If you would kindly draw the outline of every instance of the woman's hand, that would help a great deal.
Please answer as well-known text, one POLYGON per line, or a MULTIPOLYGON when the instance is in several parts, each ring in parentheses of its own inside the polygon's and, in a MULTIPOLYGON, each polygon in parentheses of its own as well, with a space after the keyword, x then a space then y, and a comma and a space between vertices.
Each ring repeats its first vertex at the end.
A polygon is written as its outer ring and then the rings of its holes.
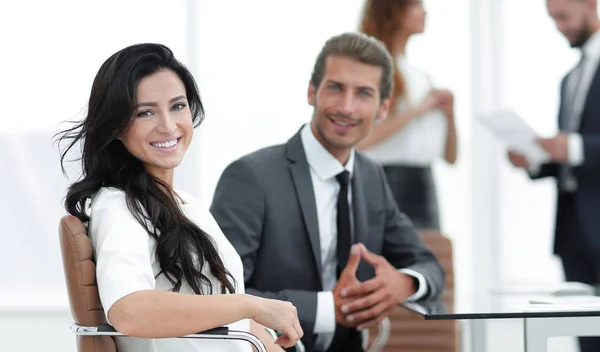
MULTIPOLYGON (((253 320, 250 320, 251 333, 260 339, 264 343, 265 347, 268 352, 285 352, 283 348, 276 344, 275 343, 275 338, 266 330, 267 329, 253 320)), ((257 352, 255 348, 254 347, 254 352, 257 352)))
POLYGON ((417 115, 420 116, 430 111, 437 109, 442 109, 447 116, 452 115, 450 112, 452 112, 454 107, 454 97, 452 92, 448 90, 444 89, 433 89, 426 97, 417 108, 417 115))
POLYGON ((258 323, 284 334, 275 341, 276 344, 285 348, 289 348, 295 345, 298 340, 302 338, 303 332, 298 317, 296 307, 289 302, 252 296, 254 300, 255 313, 252 318, 258 323))
POLYGON ((443 110, 445 114, 448 118, 452 118, 454 114, 454 96, 452 92, 444 89, 445 90, 436 90, 436 93, 438 97, 439 101, 439 107, 443 110))
POLYGON ((443 96, 439 94, 439 91, 433 89, 417 107, 415 117, 419 117, 425 114, 430 111, 434 110, 440 107, 443 96))

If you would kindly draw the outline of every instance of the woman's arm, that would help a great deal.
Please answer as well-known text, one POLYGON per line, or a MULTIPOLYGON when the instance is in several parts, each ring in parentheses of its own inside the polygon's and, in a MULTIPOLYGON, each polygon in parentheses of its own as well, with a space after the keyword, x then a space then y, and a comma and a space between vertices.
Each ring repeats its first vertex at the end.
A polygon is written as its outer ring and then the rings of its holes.
POLYGON ((372 126, 371 130, 365 138, 357 144, 357 149, 364 150, 376 145, 384 141, 403 128, 414 119, 437 107, 439 103, 438 97, 435 91, 432 91, 421 103, 419 106, 409 109, 399 113, 395 113, 379 121, 372 126))
MULTIPOLYGON (((278 338, 277 342, 287 348, 291 347, 302 337, 303 333, 298 320, 296 308, 288 302, 266 299, 244 294, 210 295, 203 295, 185 294, 152 290, 145 290, 135 292, 120 299, 113 304, 108 313, 108 319, 118 331, 130 336, 146 338, 162 338, 177 337, 200 332, 230 324, 245 319, 252 319, 274 329, 282 332, 284 336, 278 338)), ((278 351, 275 345, 271 351, 278 351)), ((270 342, 274 345, 275 341, 270 342)))
POLYGON ((384 141, 403 128, 415 118, 421 114, 421 111, 417 108, 415 108, 387 117, 374 124, 371 128, 371 130, 366 137, 357 144, 356 148, 360 150, 364 150, 374 146, 384 141))
POLYGON ((251 296, 242 294, 220 295, 197 295, 166 292, 155 290, 144 290, 135 292, 120 299, 112 305, 108 313, 108 319, 115 329, 126 335, 147 338, 161 338, 176 337, 196 333, 229 324, 240 320, 254 317, 256 308, 251 296))
POLYGON ((456 162, 457 158, 457 153, 458 145, 456 129, 455 125, 454 112, 453 106, 450 107, 446 108, 445 107, 444 112, 447 118, 447 131, 445 152, 444 157, 447 162, 452 165, 456 162))
POLYGON ((278 338, 278 343, 286 347, 293 346, 302 335, 296 309, 291 303, 243 294, 211 295, 197 295, 155 290, 156 282, 151 260, 154 254, 150 249, 149 236, 133 217, 127 207, 124 193, 119 191, 108 191, 98 194, 91 207, 92 219, 90 229, 90 235, 96 253, 96 275, 100 299, 106 311, 107 319, 120 332, 134 337, 157 338, 177 337, 211 329, 246 319, 253 319, 261 324, 282 332, 285 336, 278 338))

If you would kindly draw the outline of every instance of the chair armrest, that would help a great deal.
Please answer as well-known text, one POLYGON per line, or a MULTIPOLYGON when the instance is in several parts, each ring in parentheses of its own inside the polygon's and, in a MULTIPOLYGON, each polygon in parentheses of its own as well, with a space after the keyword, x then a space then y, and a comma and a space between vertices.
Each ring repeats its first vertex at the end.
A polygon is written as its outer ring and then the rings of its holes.
MULTIPOLYGON (((179 338, 188 338, 214 340, 218 339, 227 340, 237 340, 246 341, 256 348, 257 352, 267 352, 265 347, 261 340, 252 334, 244 331, 231 330, 227 327, 220 327, 193 334, 182 336, 179 338)), ((127 336, 117 331, 110 324, 101 324, 97 326, 81 326, 77 324, 71 324, 71 331, 77 335, 90 336, 127 336)))
POLYGON ((378 352, 382 350, 385 346, 389 338, 391 325, 390 320, 386 317, 379 323, 378 333, 370 347, 368 346, 369 340, 369 332, 367 329, 363 330, 363 350, 370 352, 378 352))

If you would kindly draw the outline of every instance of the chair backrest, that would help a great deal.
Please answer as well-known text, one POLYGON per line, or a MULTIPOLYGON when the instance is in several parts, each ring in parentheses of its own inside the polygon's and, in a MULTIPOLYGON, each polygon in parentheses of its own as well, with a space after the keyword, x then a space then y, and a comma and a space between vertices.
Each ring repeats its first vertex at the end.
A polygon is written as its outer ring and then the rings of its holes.
MULTIPOLYGON (((401 307, 397 307, 390 315, 391 329, 389 338, 383 352, 401 351, 422 352, 454 352, 459 351, 457 322, 448 320, 438 321, 425 320, 401 307)), ((422 240, 427 244, 437 257, 446 274, 446 285, 442 297, 443 304, 447 310, 454 310, 454 278, 452 245, 449 239, 438 232, 430 231, 421 231, 422 240)))
MULTIPOLYGON (((68 214, 60 220, 59 234, 65 278, 69 299, 71 313, 75 323, 84 326, 95 326, 106 323, 103 309, 100 300, 96 280, 96 267, 91 243, 87 235, 86 228, 79 219, 68 214)), ((111 336, 77 336, 77 352, 117 352, 116 345, 111 336)))

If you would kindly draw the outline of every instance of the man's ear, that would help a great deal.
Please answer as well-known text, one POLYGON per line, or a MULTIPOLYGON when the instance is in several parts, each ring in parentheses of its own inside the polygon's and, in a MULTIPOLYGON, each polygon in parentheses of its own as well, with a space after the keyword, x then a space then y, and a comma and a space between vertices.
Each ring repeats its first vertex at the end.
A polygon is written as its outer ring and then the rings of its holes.
POLYGON ((315 97, 317 89, 316 88, 312 83, 313 82, 309 82, 307 96, 308 104, 314 107, 316 98, 315 97))
POLYGON ((391 98, 387 98, 383 100, 382 101, 380 108, 376 117, 376 120, 383 120, 387 118, 391 104, 391 98))

